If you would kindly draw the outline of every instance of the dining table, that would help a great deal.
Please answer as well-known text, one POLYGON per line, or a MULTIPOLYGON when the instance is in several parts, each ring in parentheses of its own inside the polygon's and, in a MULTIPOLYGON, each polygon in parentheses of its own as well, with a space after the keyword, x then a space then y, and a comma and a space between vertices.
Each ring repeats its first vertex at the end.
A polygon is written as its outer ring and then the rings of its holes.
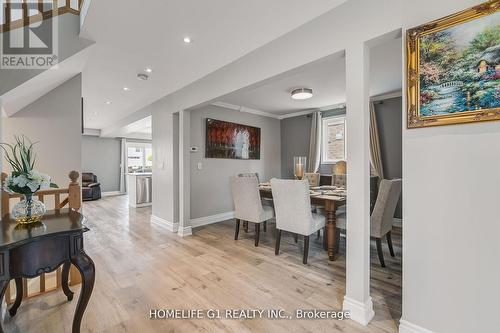
MULTIPOLYGON (((338 208, 346 204, 345 190, 339 189, 333 186, 321 186, 319 187, 311 187, 310 194, 311 205, 324 207, 326 219, 326 226, 328 258, 331 261, 335 260, 335 251, 336 245, 335 243, 337 239, 336 234, 336 213, 338 208), (344 194, 337 193, 335 192, 343 192, 344 194)), ((259 190, 261 198, 272 199, 273 196, 271 187, 269 183, 264 183, 259 185, 259 190)))

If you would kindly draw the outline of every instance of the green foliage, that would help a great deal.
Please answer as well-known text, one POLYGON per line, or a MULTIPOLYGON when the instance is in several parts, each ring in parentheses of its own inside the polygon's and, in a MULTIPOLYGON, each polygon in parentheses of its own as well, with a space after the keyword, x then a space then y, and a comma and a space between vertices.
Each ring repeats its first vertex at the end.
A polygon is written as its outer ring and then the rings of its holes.
POLYGON ((471 53, 480 53, 490 47, 500 44, 500 25, 490 27, 486 27, 482 32, 478 33, 470 43, 470 46, 466 52, 471 53))
POLYGON ((35 162, 36 158, 36 154, 34 152, 34 145, 37 143, 32 143, 31 140, 23 135, 22 137, 14 136, 15 144, 0 143, 0 147, 4 150, 6 160, 11 166, 14 173, 28 173, 33 169, 35 162))

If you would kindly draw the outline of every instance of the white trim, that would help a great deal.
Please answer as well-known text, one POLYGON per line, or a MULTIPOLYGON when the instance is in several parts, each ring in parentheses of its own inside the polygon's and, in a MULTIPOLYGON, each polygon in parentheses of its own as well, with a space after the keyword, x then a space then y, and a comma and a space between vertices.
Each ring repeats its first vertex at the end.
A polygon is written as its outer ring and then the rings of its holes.
POLYGON ((402 90, 397 90, 395 91, 390 92, 383 94, 378 95, 370 97, 370 102, 375 102, 393 98, 400 97, 402 96, 402 90))
POLYGON ((84 136, 95 136, 100 137, 101 135, 101 130, 99 129, 88 128, 84 128, 84 132, 81 134, 84 136))
POLYGON ((393 219, 394 221, 393 225, 396 227, 402 228, 402 219, 400 218, 395 218, 393 219))
POLYGON ((212 105, 220 107, 237 111, 242 112, 268 117, 276 119, 280 119, 280 116, 278 115, 255 109, 237 105, 232 104, 223 102, 213 102, 212 105))
POLYGON ((158 225, 165 228, 169 231, 173 232, 177 232, 178 231, 179 223, 176 223, 168 221, 162 218, 158 217, 154 215, 151 215, 150 222, 154 224, 158 225))
POLYGON ((178 236, 183 237, 189 236, 192 235, 192 227, 190 226, 186 226, 188 227, 180 228, 178 230, 178 236))
POLYGON ((346 296, 344 296, 343 307, 343 311, 350 311, 350 319, 359 323, 365 326, 367 326, 369 322, 373 319, 374 315, 373 305, 371 297, 364 303, 357 301, 346 296))
POLYGON ((399 329, 399 333, 434 333, 433 331, 426 329, 422 327, 409 322, 405 320, 401 319, 400 322, 399 329))
POLYGON ((119 191, 104 191, 106 192, 102 192, 101 195, 102 197, 115 196, 121 195, 124 194, 119 191))
POLYGON ((190 223, 191 227, 197 227, 201 226, 215 223, 235 218, 235 212, 233 211, 229 211, 231 212, 227 212, 198 218, 192 219, 191 218, 190 223))

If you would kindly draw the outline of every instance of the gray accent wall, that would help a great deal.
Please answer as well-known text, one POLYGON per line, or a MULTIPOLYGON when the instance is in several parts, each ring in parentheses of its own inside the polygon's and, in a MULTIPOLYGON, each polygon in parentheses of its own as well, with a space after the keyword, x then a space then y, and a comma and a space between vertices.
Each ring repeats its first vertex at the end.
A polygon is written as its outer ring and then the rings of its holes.
MULTIPOLYGON (((385 178, 389 179, 398 178, 402 178, 402 98, 398 97, 375 103, 375 110, 377 118, 377 122, 384 169, 385 178)), ((401 198, 396 209, 395 217, 402 218, 402 209, 401 198)))
POLYGON ((93 136, 82 136, 82 172, 91 172, 97 175, 102 191, 106 192, 113 191, 119 191, 120 167, 120 156, 121 144, 120 139, 112 138, 104 138, 93 136))
POLYGON ((213 105, 190 111, 190 145, 198 148, 198 152, 193 152, 190 157, 191 197, 191 219, 215 215, 230 212, 234 210, 228 177, 247 172, 258 172, 261 181, 267 181, 274 177, 280 177, 281 167, 280 120, 226 109, 213 105), (261 128, 261 160, 247 160, 225 159, 205 158, 205 118, 210 118, 253 126, 261 128), (198 163, 202 163, 202 170, 197 170, 198 163))

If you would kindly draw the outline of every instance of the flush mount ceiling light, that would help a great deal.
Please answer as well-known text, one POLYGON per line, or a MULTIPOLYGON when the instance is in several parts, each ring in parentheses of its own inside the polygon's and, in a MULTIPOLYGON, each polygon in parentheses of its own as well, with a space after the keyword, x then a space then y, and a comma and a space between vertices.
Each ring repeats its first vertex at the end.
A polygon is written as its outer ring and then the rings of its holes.
POLYGON ((125 86, 124 88, 123 86, 123 90, 127 92, 131 91, 131 89, 130 88, 125 86))
POLYGON ((309 88, 297 88, 299 89, 294 89, 291 93, 291 97, 294 99, 299 100, 303 100, 311 98, 313 95, 313 90, 309 88))
POLYGON ((142 73, 138 73, 137 76, 138 79, 144 81, 148 80, 149 78, 150 77, 146 74, 142 73))
POLYGON ((184 43, 186 44, 190 44, 191 42, 191 38, 189 36, 185 36, 183 39, 184 43))

